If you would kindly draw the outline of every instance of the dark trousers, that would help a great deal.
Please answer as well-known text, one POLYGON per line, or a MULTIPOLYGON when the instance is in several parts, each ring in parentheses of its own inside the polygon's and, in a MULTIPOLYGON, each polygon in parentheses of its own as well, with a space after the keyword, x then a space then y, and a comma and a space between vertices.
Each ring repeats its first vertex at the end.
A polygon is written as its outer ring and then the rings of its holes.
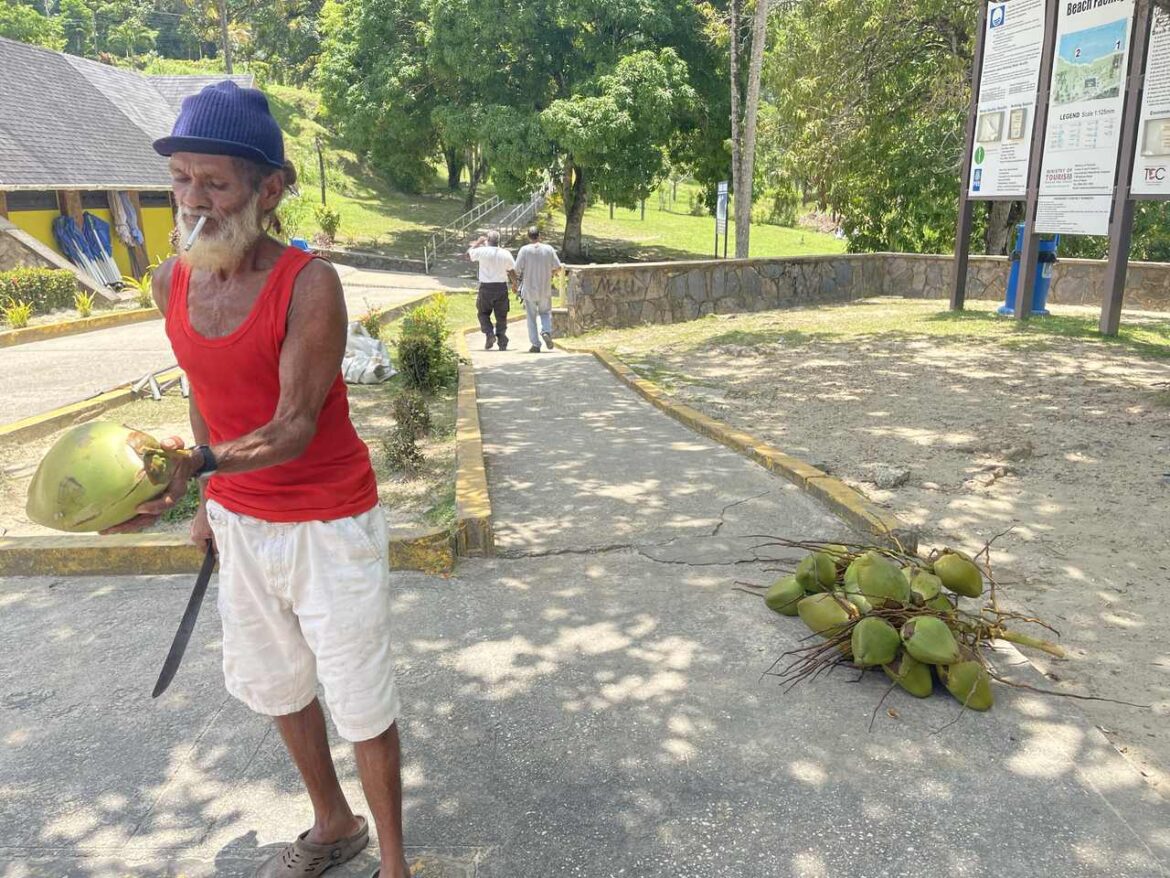
POLYGON ((507 317, 510 306, 508 283, 480 283, 477 299, 477 309, 482 332, 489 338, 496 337, 502 347, 507 345, 507 317), (492 319, 494 314, 495 326, 493 330, 492 319))

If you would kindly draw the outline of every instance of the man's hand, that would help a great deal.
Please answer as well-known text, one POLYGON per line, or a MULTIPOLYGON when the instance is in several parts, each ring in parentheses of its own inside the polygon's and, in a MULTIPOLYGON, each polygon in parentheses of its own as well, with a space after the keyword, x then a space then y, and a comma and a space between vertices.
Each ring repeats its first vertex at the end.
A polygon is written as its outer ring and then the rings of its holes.
POLYGON ((201 550, 205 552, 209 543, 215 548, 215 538, 208 519, 205 500, 199 506, 191 525, 190 534, 191 542, 201 550))
MULTIPOLYGON (((155 523, 167 510, 171 508, 185 496, 188 483, 202 462, 199 455, 186 454, 178 459, 175 470, 165 492, 157 498, 142 504, 136 510, 138 515, 125 522, 100 532, 104 535, 109 534, 138 532, 155 523)), ((185 448, 182 438, 172 436, 162 441, 162 446, 170 452, 185 448)))

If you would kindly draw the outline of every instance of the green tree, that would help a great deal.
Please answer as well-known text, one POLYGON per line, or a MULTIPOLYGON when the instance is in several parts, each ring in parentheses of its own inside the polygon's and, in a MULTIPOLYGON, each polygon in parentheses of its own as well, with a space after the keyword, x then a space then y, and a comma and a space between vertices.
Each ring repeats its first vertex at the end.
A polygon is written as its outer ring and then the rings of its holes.
POLYGON ((57 18, 61 27, 68 51, 79 56, 86 54, 87 49, 93 49, 96 29, 94 11, 82 0, 60 0, 57 18))
POLYGON ((977 3, 948 0, 820 0, 776 19, 765 71, 765 88, 776 104, 778 125, 773 135, 783 140, 785 168, 821 206, 839 216, 854 250, 949 251, 953 245, 957 211, 958 178, 970 92, 970 74, 977 3))
POLYGON ((42 14, 31 6, 17 3, 12 0, 0 0, 0 37, 37 45, 56 50, 62 49, 65 43, 60 21, 42 14))
POLYGON ((427 63, 427 4, 420 0, 326 0, 321 17, 323 41, 317 77, 326 114, 342 136, 394 185, 406 191, 417 191, 434 175, 430 162, 439 145, 432 114, 436 104, 436 88, 427 63))
POLYGON ((107 37, 107 43, 112 50, 124 54, 127 58, 152 49, 158 36, 158 32, 148 27, 143 19, 137 15, 132 16, 110 28, 107 37))
POLYGON ((415 189, 434 173, 430 163, 442 153, 448 156, 449 171, 462 159, 474 179, 488 168, 498 191, 513 198, 524 196, 548 176, 563 183, 566 208, 565 254, 570 259, 581 257, 581 218, 590 193, 630 207, 651 191, 665 172, 668 157, 700 169, 705 181, 725 174, 726 104, 723 59, 712 24, 718 17, 710 5, 679 0, 485 0, 328 0, 323 15, 324 40, 318 76, 328 114, 349 142, 398 185, 415 189))

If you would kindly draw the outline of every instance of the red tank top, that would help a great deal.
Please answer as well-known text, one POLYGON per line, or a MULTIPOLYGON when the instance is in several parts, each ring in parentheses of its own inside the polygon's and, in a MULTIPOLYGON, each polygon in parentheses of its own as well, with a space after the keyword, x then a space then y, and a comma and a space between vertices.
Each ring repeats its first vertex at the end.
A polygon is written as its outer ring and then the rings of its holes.
MULTIPOLYGON (((189 268, 180 260, 174 266, 166 320, 166 331, 180 367, 186 372, 192 396, 208 427, 212 444, 236 439, 269 423, 276 410, 280 392, 279 359, 287 328, 287 316, 296 277, 314 256, 289 247, 274 265, 248 316, 230 335, 206 339, 191 326, 188 314, 189 268)), ((361 514, 377 504, 377 486, 368 451, 350 421, 346 387, 339 371, 320 412, 315 436, 301 457, 283 464, 239 474, 211 476, 205 494, 234 512, 273 522, 331 520, 361 514)))

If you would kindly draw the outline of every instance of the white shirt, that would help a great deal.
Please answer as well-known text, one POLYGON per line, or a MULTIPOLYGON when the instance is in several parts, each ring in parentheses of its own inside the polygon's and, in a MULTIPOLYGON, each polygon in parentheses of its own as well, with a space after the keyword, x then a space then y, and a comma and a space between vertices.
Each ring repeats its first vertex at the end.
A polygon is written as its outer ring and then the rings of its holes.
POLYGON ((511 253, 505 248, 494 246, 483 246, 470 248, 467 254, 471 260, 478 263, 478 279, 480 283, 506 283, 508 279, 508 271, 514 268, 515 262, 511 253))

